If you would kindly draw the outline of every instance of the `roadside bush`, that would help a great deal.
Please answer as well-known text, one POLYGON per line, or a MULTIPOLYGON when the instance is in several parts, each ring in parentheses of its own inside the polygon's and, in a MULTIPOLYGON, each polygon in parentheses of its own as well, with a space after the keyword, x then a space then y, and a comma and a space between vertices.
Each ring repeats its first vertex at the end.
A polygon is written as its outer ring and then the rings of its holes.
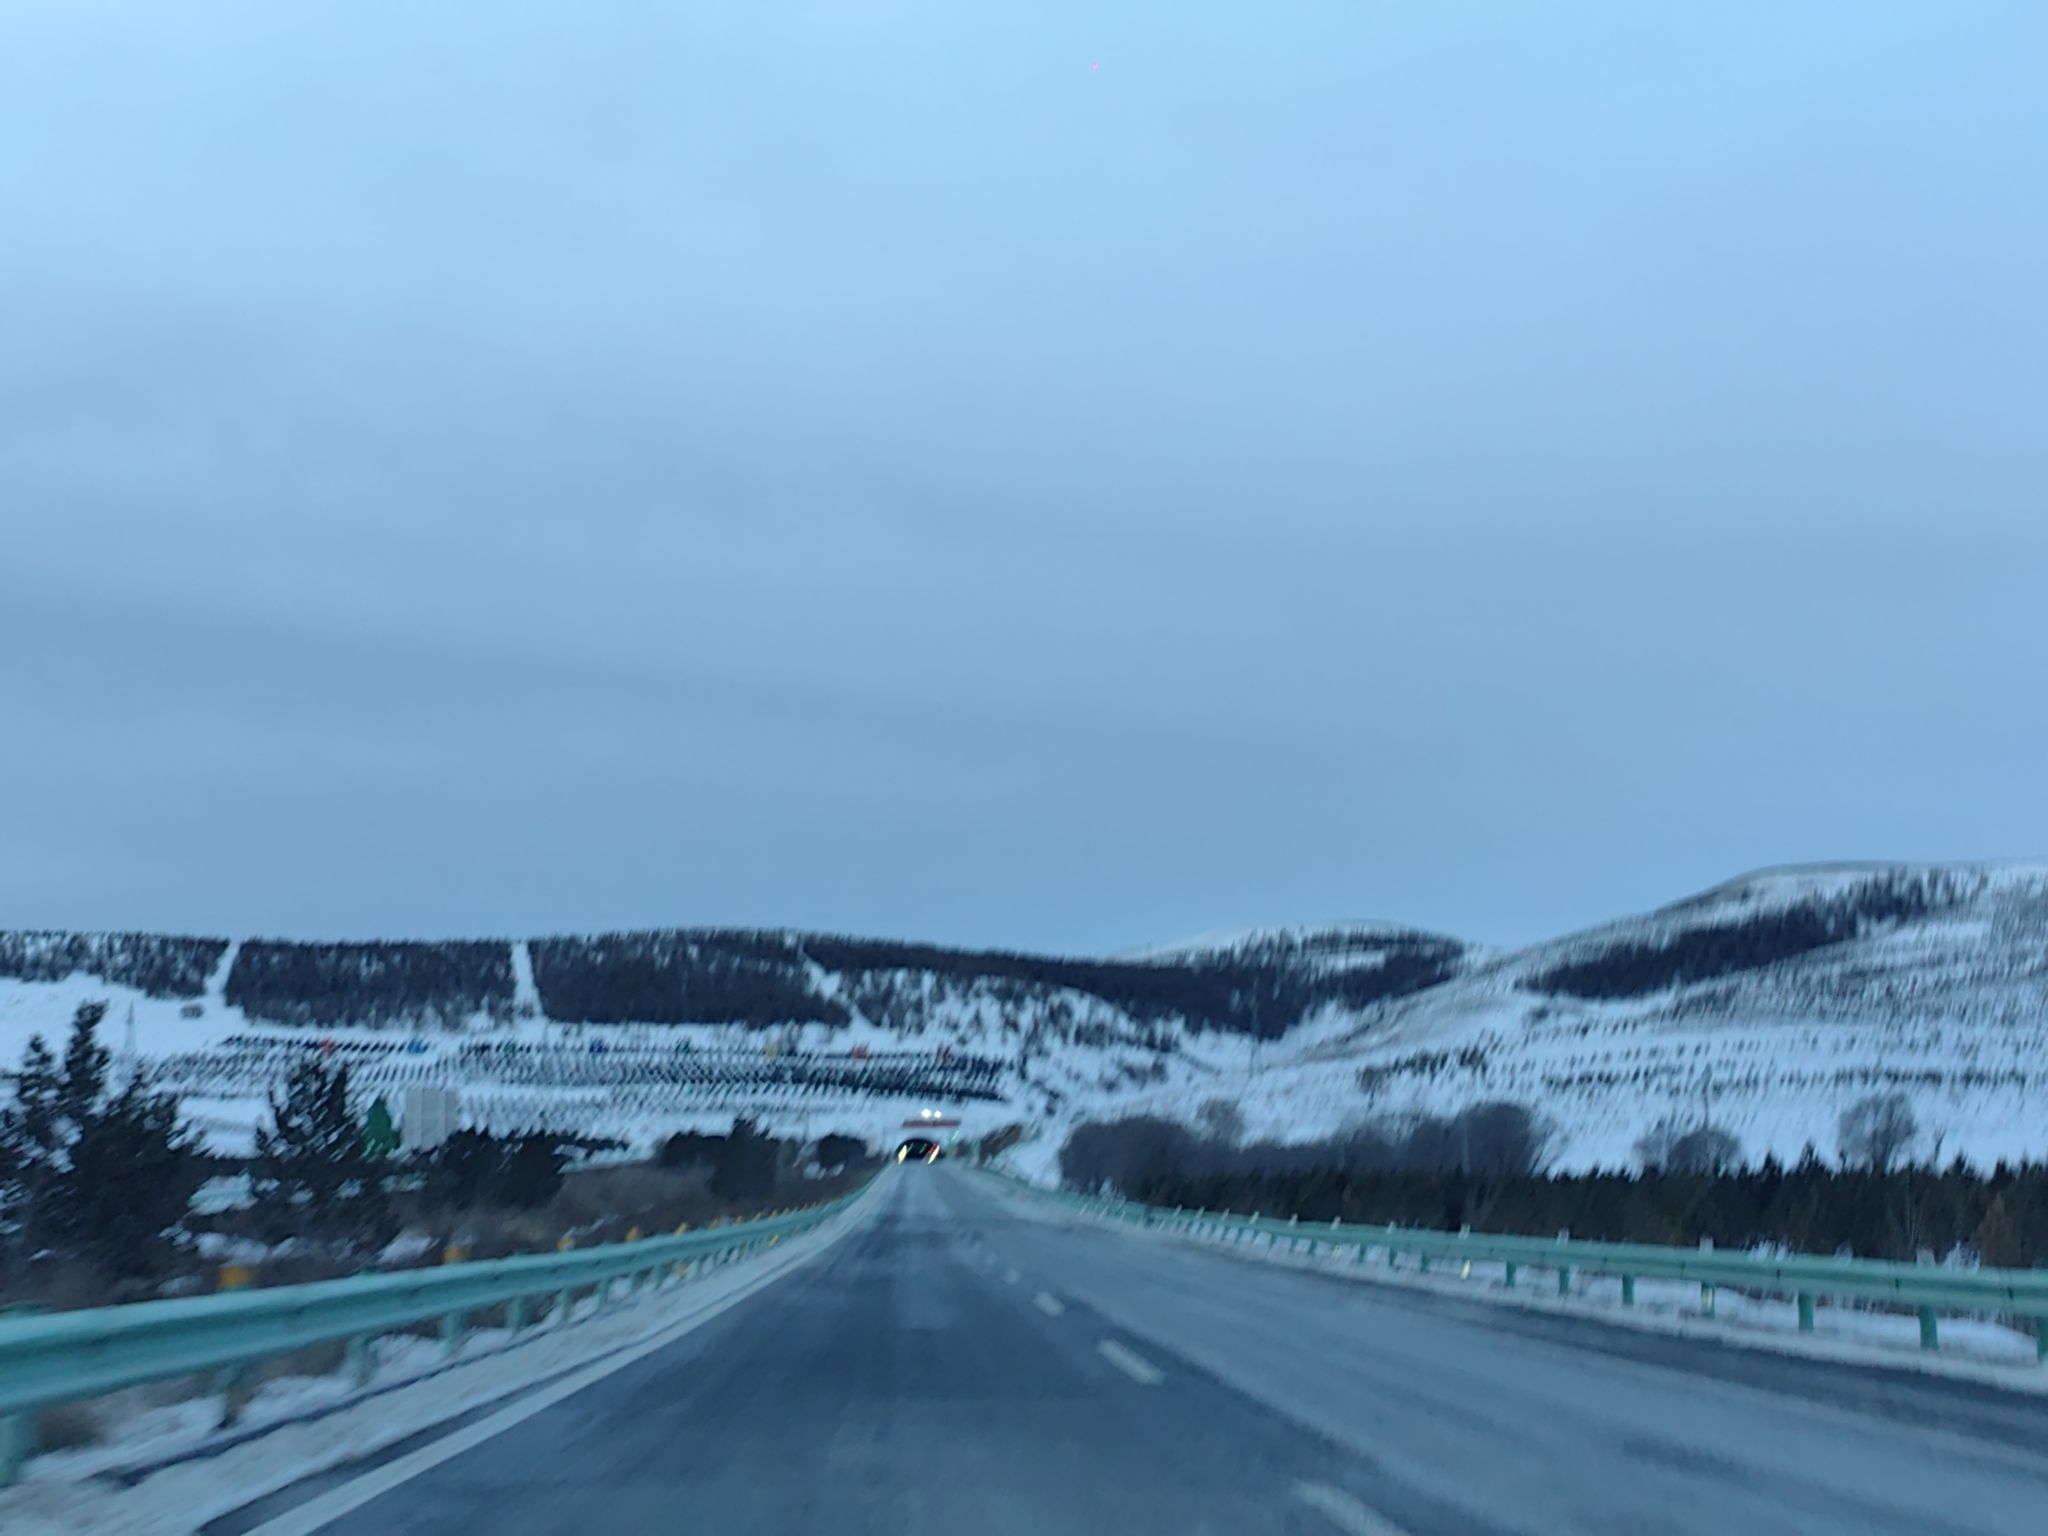
POLYGON ((493 1206, 529 1211, 547 1205, 562 1188, 568 1154, 559 1138, 542 1134, 495 1137, 486 1132, 467 1128, 453 1134, 424 1159, 425 1199, 429 1207, 443 1210, 493 1206))
POLYGON ((711 1192, 726 1201, 750 1201, 764 1199, 772 1193, 777 1181, 780 1144, 762 1134, 752 1120, 736 1119, 715 1164, 710 1184, 711 1192))
POLYGON ((657 1161, 663 1167, 708 1166, 714 1164, 722 1153, 726 1143, 725 1136, 691 1131, 674 1133, 664 1141, 658 1152, 657 1161))
POLYGON ((816 1160, 819 1166, 828 1170, 842 1169, 848 1165, 864 1161, 868 1158, 868 1148, 865 1140, 842 1133, 831 1133, 820 1139, 816 1148, 816 1160))

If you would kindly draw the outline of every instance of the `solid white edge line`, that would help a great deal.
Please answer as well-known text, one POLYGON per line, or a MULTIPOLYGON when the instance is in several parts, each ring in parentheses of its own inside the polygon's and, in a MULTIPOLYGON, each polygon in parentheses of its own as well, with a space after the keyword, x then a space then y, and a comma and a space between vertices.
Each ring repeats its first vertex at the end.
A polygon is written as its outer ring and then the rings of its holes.
POLYGON ((537 1392, 489 1416, 386 1463, 250 1529, 246 1536, 308 1536, 388 1491, 490 1439, 644 1357, 665 1348, 833 1247, 844 1228, 827 1242, 774 1271, 758 1276, 753 1284, 690 1315, 673 1328, 537 1392))
POLYGON ((1116 1341, 1105 1339, 1098 1344, 1098 1352, 1112 1365, 1142 1385, 1153 1386, 1164 1380, 1164 1373, 1145 1359, 1116 1341))
POLYGON ((1355 1497, 1327 1484, 1303 1481, 1295 1484, 1293 1491, 1297 1500, 1322 1515, 1333 1525, 1348 1536, 1407 1536, 1403 1530, 1375 1513, 1355 1497))
POLYGON ((1063 1314, 1065 1306, 1058 1298, 1047 1292, 1039 1292, 1034 1298, 1034 1305, 1049 1317, 1057 1317, 1063 1314))

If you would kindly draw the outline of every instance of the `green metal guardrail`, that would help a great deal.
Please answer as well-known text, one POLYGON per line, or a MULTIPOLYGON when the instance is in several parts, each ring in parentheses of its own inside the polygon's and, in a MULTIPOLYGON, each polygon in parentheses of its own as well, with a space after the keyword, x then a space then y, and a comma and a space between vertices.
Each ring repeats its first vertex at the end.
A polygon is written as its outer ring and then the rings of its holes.
POLYGON ((505 1305, 512 1333, 526 1328, 535 1299, 552 1296, 562 1317, 586 1290, 606 1301, 621 1280, 633 1291, 658 1282, 666 1271, 722 1265, 810 1229, 844 1210, 872 1186, 872 1181, 844 1196, 806 1209, 722 1227, 564 1252, 455 1263, 436 1268, 46 1314, 0 1318, 0 1487, 14 1481, 32 1449, 35 1410, 167 1378, 221 1371, 221 1390, 232 1391, 239 1372, 261 1359, 333 1341, 349 1341, 349 1367, 359 1385, 366 1385, 373 1367, 372 1342, 378 1335, 438 1318, 446 1353, 459 1349, 468 1316, 505 1305))
POLYGON ((2048 1361, 2048 1270, 1955 1270, 1923 1264, 1800 1256, 1777 1257, 1743 1252, 1407 1228, 1311 1223, 1222 1212, 1171 1210, 1109 1197, 1094 1197, 1044 1189, 992 1168, 989 1172, 1041 1199, 1108 1220, 1171 1231, 1226 1244, 1280 1246, 1312 1255, 1349 1250, 1361 1265, 1377 1252, 1391 1269, 1411 1257, 1422 1272, 1444 1260, 1468 1275, 1473 1262, 1500 1262, 1510 1289, 1523 1268, 1552 1271, 1559 1296, 1570 1295, 1574 1275, 1596 1274, 1620 1278, 1623 1305, 1634 1305, 1637 1279, 1672 1279, 1700 1284, 1704 1311, 1711 1315, 1716 1289, 1790 1296, 1797 1306, 1799 1331, 1812 1332, 1817 1297, 1883 1302, 1915 1310, 1923 1349, 1938 1348, 1938 1316, 1941 1312, 2004 1315, 2032 1323, 2039 1359, 2048 1361))

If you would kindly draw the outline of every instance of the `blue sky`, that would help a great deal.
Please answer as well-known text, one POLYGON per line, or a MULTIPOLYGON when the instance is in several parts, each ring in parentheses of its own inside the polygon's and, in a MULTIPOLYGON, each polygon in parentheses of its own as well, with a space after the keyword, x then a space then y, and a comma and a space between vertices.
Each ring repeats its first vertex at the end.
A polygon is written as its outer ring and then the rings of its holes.
POLYGON ((2048 108, 2038 87, 2048 14, 2035 4, 1606 6, 732 4, 419 7, 74 4, 11 15, 0 82, 0 924, 368 936, 531 932, 676 923, 785 924, 1027 947, 1105 951, 1235 926, 1381 916, 1501 942, 1542 937, 1788 860, 2048 856, 2048 211, 2048 108))

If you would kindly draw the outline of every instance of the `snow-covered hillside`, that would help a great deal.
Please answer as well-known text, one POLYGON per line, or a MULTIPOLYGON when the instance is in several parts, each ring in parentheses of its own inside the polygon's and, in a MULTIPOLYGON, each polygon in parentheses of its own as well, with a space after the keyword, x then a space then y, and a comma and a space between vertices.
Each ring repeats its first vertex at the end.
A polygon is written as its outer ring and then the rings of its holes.
MULTIPOLYGON (((1796 1157, 1808 1141, 1831 1155, 1839 1112, 1872 1091, 1905 1091, 1922 1129, 1920 1155, 1988 1162, 2048 1155, 2048 865, 1930 866, 1875 865, 1785 869, 1748 876, 1646 915, 1470 963, 1442 986, 1361 1011, 1342 1028, 1245 1081, 1242 1108, 1255 1131, 1302 1139, 1370 1116, 1449 1111, 1491 1097, 1529 1103, 1554 1122, 1559 1166, 1627 1166, 1636 1137, 1662 1115, 1709 1116, 1741 1139, 1746 1157, 1796 1157)), ((1133 1102, 1184 1115, 1183 1108, 1162 1094, 1133 1102)))
POLYGON ((1214 1098, 1238 1105, 1252 1135, 1305 1139, 1369 1118, 1454 1110, 1484 1098, 1524 1101, 1555 1124, 1555 1158, 1562 1167, 1626 1164, 1635 1138, 1660 1116, 1710 1114, 1753 1155, 1833 1149, 1836 1116, 1862 1095, 1894 1087, 1909 1094, 1924 1130, 1922 1153, 1978 1161, 2048 1155, 2048 865, 1843 866, 1755 874, 1654 912, 1520 950, 1491 951, 1384 923, 1258 931, 1101 961, 974 953, 804 934, 683 931, 496 944, 299 945, 107 935, 0 935, 0 1059, 14 1060, 31 1029, 55 1035, 81 999, 109 1001, 108 1043, 159 1065, 225 1147, 244 1139, 279 1060, 330 1040, 389 1080, 456 1085, 471 1115, 497 1125, 570 1124, 639 1141, 749 1111, 782 1130, 891 1135, 947 1082, 968 1133, 1020 1120, 1038 1131, 1021 1161, 1045 1169, 1068 1125, 1140 1111, 1191 1120, 1214 1098), (915 1061, 954 1062, 937 1076, 856 1074, 872 1091, 847 1088, 846 1061, 915 1061))

